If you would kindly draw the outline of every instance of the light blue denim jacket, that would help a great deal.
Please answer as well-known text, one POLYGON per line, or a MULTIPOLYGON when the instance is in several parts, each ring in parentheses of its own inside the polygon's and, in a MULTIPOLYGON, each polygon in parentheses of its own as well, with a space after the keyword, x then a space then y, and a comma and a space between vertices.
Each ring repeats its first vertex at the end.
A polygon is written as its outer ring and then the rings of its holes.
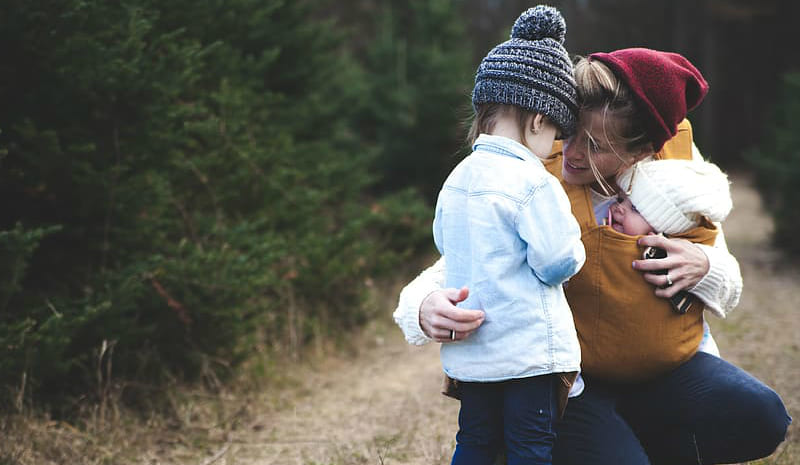
POLYGON ((480 328, 465 340, 441 345, 441 359, 444 370, 450 377, 463 381, 498 381, 560 372, 579 371, 580 349, 571 313, 561 285, 579 271, 585 260, 585 251, 580 238, 580 228, 572 214, 567 196, 557 179, 546 171, 540 160, 520 143, 504 137, 480 134, 473 147, 473 153, 456 166, 445 182, 438 198, 433 226, 434 242, 446 261, 446 287, 469 286, 470 295, 459 307, 483 309, 486 316, 480 328))

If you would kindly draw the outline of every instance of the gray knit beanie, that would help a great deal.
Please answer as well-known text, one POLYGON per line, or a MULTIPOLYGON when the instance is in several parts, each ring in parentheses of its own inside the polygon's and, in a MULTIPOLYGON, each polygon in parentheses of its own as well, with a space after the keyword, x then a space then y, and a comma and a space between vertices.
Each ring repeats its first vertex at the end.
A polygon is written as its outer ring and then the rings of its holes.
POLYGON ((510 39, 494 47, 482 61, 477 71, 472 98, 473 107, 486 103, 494 103, 514 105, 531 112, 543 114, 560 127, 564 137, 574 134, 578 109, 576 87, 571 60, 563 46, 567 26, 559 11, 551 6, 539 5, 522 13, 513 26, 510 39))

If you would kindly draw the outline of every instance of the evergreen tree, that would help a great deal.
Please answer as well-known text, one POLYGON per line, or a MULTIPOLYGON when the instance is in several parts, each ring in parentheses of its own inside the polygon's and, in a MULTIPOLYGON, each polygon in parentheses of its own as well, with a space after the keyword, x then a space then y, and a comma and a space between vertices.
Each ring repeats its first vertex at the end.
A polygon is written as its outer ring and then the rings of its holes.
POLYGON ((364 74, 345 51, 344 38, 331 23, 316 18, 312 2, 275 0, 153 1, 60 0, 48 3, 11 1, 0 6, 0 37, 7 51, 0 69, 0 100, 6 104, 0 118, 0 148, 4 155, 0 169, 0 253, 6 259, 0 289, 5 305, 0 314, 0 346, 7 349, 0 363, 0 377, 7 386, 27 385, 27 393, 43 396, 94 392, 108 377, 135 377, 152 386, 173 377, 215 380, 258 346, 277 351, 296 351, 314 335, 350 327, 365 320, 359 305, 364 280, 413 249, 412 241, 391 242, 398 234, 418 238, 422 229, 415 198, 407 193, 379 199, 367 197, 375 151, 367 147, 353 125, 363 98, 364 74), (408 213, 393 216, 404 205, 408 213))
POLYGON ((435 196, 450 169, 458 162, 466 131, 463 124, 471 114, 470 93, 476 64, 471 63, 471 48, 464 23, 464 16, 460 14, 461 2, 456 0, 441 0, 433 1, 413 0, 404 4, 382 0, 369 13, 367 22, 360 27, 371 40, 363 45, 365 67, 369 75, 365 108, 359 127, 379 150, 378 167, 382 175, 380 189, 393 190, 411 185, 419 188, 431 203, 435 196))
POLYGON ((749 152, 747 158, 755 168, 757 185, 764 198, 764 204, 773 216, 775 226, 773 239, 781 249, 794 256, 800 256, 800 246, 796 239, 796 232, 800 224, 797 211, 800 200, 800 192, 797 188, 797 183, 800 178, 800 73, 789 73, 784 75, 779 99, 772 117, 768 121, 765 132, 768 136, 766 140, 760 147, 749 152))

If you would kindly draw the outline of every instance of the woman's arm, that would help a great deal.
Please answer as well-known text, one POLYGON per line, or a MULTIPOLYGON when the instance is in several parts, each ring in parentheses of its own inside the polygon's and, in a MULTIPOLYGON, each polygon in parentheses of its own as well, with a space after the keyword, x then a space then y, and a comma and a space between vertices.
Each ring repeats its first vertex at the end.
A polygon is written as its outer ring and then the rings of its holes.
POLYGON ((691 243, 683 239, 668 239, 661 236, 644 236, 639 241, 640 245, 664 248, 668 254, 667 258, 652 260, 638 260, 633 262, 634 268, 642 272, 645 280, 656 286, 655 295, 664 298, 669 298, 681 290, 687 289, 703 301, 709 311, 722 318, 738 304, 742 288, 742 279, 737 259, 727 249, 721 229, 714 247, 691 243), (668 270, 668 275, 657 274, 651 272, 664 269, 668 270), (667 287, 667 275, 672 285, 667 287))
POLYGON ((455 304, 466 299, 468 292, 467 288, 457 289, 441 289, 444 283, 445 263, 444 258, 441 258, 404 287, 400 294, 397 307, 393 314, 394 320, 403 332, 408 343, 420 346, 431 341, 444 342, 463 339, 471 334, 483 321, 483 311, 457 308, 455 304), (455 330, 454 339, 450 339, 450 330, 455 330))
POLYGON ((688 290, 706 303, 706 308, 719 317, 723 318, 738 305, 743 285, 741 273, 737 259, 730 253, 726 244, 721 227, 714 246, 708 246, 699 244, 695 245, 700 248, 708 258, 709 264, 709 272, 696 284, 688 290))
MULTIPOLYGON (((742 289, 742 279, 738 261, 728 250, 723 231, 719 223, 715 223, 719 230, 714 246, 695 244, 679 239, 665 239, 659 236, 644 237, 639 241, 640 245, 661 247, 668 251, 668 258, 657 260, 637 260, 633 265, 637 270, 644 271, 645 280, 657 286, 656 294, 660 297, 670 297, 682 289, 687 289, 703 301, 707 309, 717 316, 723 318, 738 304, 742 289), (646 272, 660 269, 667 269, 673 285, 663 289, 658 286, 665 286, 666 276, 646 272)), ((693 142, 692 147, 693 159, 704 159, 693 142)))

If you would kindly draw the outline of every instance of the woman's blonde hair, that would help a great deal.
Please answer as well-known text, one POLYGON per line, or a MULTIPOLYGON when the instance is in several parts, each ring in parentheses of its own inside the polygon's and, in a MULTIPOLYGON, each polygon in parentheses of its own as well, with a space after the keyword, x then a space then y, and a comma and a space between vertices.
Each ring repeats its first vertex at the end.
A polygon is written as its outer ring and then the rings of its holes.
MULTIPOLYGON (((600 112, 602 116, 603 134, 610 149, 624 164, 630 164, 636 156, 653 153, 652 145, 644 128, 641 123, 642 119, 630 89, 605 65, 599 61, 578 57, 574 67, 580 112, 600 112), (610 125, 612 132, 608 131, 610 125)), ((590 167, 601 188, 608 194, 614 190, 600 174, 591 156, 588 156, 590 167)), ((587 138, 587 154, 591 154, 592 146, 598 146, 587 129, 579 126, 577 131, 584 131, 587 138)))

